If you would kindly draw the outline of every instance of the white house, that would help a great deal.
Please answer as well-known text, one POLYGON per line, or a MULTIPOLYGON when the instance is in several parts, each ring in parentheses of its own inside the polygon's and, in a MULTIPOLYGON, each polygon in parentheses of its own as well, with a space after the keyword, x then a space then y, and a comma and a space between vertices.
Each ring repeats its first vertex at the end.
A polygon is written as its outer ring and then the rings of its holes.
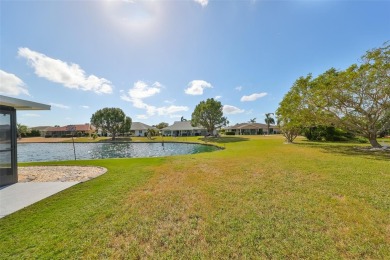
MULTIPOLYGON (((266 124, 256 123, 241 123, 233 126, 227 127, 225 128, 226 132, 234 132, 236 136, 237 135, 253 135, 266 134, 267 132, 267 126, 266 124)), ((278 127, 274 125, 270 125, 270 129, 269 127, 270 133, 268 134, 278 134, 281 132, 280 131, 278 127)))
POLYGON ((191 125, 191 121, 176 121, 170 126, 166 127, 161 130, 163 135, 166 136, 202 136, 206 135, 207 131, 204 127, 194 127, 191 125))
POLYGON ((147 135, 148 128, 149 129, 159 130, 157 128, 150 126, 140 122, 132 122, 131 126, 130 131, 134 136, 142 136, 142 137, 147 135))

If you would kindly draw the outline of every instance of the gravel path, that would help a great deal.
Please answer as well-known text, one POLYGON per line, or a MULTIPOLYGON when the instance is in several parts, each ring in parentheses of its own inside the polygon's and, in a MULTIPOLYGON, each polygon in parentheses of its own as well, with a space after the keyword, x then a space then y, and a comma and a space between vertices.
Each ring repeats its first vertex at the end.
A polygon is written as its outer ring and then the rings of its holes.
POLYGON ((30 166, 28 167, 19 167, 18 172, 19 182, 76 182, 84 182, 99 176, 105 173, 107 169, 102 167, 82 166, 30 166))

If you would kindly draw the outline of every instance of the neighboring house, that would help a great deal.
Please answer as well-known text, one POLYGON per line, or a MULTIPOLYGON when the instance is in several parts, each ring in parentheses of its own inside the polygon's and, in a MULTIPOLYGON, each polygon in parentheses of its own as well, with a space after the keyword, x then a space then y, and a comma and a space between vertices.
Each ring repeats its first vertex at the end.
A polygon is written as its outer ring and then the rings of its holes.
POLYGON ((40 135, 41 137, 45 137, 46 135, 47 129, 51 128, 51 126, 40 126, 36 127, 31 127, 30 130, 36 130, 40 131, 40 135))
MULTIPOLYGON (((234 132, 236 136, 237 135, 257 135, 266 134, 267 132, 267 126, 266 124, 258 123, 241 123, 233 126, 227 127, 225 128, 226 132, 234 132)), ((279 134, 280 132, 279 128, 273 125, 270 125, 269 132, 270 130, 270 134, 279 134)))
POLYGON ((77 135, 79 134, 84 135, 91 134, 95 132, 95 127, 91 126, 90 124, 86 123, 87 124, 70 125, 59 127, 50 127, 46 129, 46 133, 45 137, 62 137, 69 136, 73 134, 77 135))
POLYGON ((130 131, 133 136, 146 136, 147 134, 148 129, 154 129, 154 130, 158 131, 158 129, 154 127, 150 126, 140 122, 132 122, 131 126, 130 131))
POLYGON ((207 134, 207 130, 205 128, 201 127, 194 127, 191 125, 191 121, 175 121, 174 124, 165 128, 161 129, 163 135, 166 136, 203 136, 207 134))

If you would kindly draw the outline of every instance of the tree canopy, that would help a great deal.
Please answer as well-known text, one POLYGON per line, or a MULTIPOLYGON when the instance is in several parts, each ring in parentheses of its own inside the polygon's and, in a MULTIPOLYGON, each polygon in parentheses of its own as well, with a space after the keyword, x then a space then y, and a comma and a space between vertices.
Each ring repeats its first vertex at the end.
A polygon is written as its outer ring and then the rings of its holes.
POLYGON ((228 122, 226 117, 223 117, 223 108, 222 103, 212 98, 205 101, 201 101, 195 108, 192 114, 191 123, 193 127, 198 125, 202 126, 207 129, 208 133, 212 134, 215 129, 225 126, 228 122))
POLYGON ((121 132, 129 132, 132 122, 130 117, 126 117, 125 113, 119 108, 104 108, 97 111, 92 115, 91 120, 91 124, 105 132, 111 133, 112 137, 112 140, 115 140, 117 134, 121 132))
POLYGON ((297 80, 281 102, 277 112, 278 117, 282 131, 287 131, 292 126, 296 127, 323 125, 340 127, 342 129, 366 137, 370 142, 373 147, 381 147, 377 140, 378 134, 388 128, 389 123, 388 118, 388 112, 390 109, 390 44, 385 44, 383 48, 378 48, 368 51, 362 56, 360 65, 354 64, 345 70, 337 70, 332 68, 315 78, 310 75, 306 77, 302 77, 297 80))
POLYGON ((169 126, 169 124, 165 122, 162 122, 158 124, 155 126, 157 129, 162 129, 169 126))

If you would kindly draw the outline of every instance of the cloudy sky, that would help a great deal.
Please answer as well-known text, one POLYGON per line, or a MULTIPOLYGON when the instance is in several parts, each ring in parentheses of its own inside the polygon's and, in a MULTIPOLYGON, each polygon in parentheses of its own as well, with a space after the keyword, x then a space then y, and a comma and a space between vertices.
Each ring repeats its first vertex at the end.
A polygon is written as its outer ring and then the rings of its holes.
POLYGON ((135 121, 140 121, 151 125, 163 122, 172 123, 182 117, 189 119, 195 107, 200 101, 212 98, 218 99, 224 106, 224 112, 231 124, 248 121, 254 117, 259 122, 264 122, 264 113, 274 113, 279 103, 296 79, 309 73, 317 75, 332 67, 343 69, 356 62, 368 50, 380 46, 390 39, 390 1, 363 1, 345 0, 313 1, 211 0, 87 1, 10 1, 0 0, 0 94, 51 105, 51 111, 32 111, 18 112, 18 122, 29 126, 89 123, 91 115, 99 109, 106 107, 119 107, 135 121))

